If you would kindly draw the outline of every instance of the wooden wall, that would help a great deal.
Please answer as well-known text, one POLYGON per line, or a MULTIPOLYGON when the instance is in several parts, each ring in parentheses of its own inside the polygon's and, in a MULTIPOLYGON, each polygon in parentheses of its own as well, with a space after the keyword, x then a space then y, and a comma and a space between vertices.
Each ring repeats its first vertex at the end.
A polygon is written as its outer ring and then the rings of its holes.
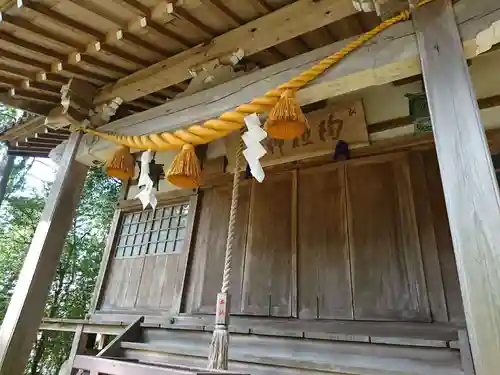
MULTIPOLYGON (((441 322, 463 322, 463 315, 455 263, 436 158, 433 151, 412 151, 328 164, 322 166, 268 173, 262 185, 252 179, 243 182, 238 213, 231 285, 232 313, 249 316, 292 317, 303 319, 321 319, 441 322)), ((190 250, 181 255, 175 254, 112 259, 109 265, 100 310, 109 312, 126 310, 161 315, 182 312, 193 314, 212 314, 215 310, 215 298, 221 283, 230 201, 230 186, 216 186, 200 191, 190 250), (175 285, 175 292, 165 294, 175 285)))
MULTIPOLYGON (((236 314, 314 319, 381 320, 434 322, 463 321, 459 287, 436 158, 433 150, 379 156, 310 168, 268 174, 262 185, 249 179, 242 190, 242 200, 239 208, 232 287, 232 312, 236 314)), ((228 187, 215 187, 202 192, 191 262, 191 269, 186 296, 186 312, 191 313, 213 313, 215 309, 215 296, 220 287, 230 199, 228 187)))

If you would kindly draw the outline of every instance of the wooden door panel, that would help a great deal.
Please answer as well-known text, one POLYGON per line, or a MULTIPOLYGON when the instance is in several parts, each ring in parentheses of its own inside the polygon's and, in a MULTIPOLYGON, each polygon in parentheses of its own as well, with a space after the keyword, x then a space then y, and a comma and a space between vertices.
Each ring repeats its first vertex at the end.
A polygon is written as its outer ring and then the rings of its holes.
MULTIPOLYGON (((205 190, 202 195, 197 223, 193 257, 191 264, 189 290, 187 298, 190 312, 209 313, 215 313, 216 294, 220 291, 225 258, 225 254, 231 198, 231 186, 223 186, 205 190)), ((232 299, 232 312, 240 312, 241 284, 243 264, 243 257, 246 240, 246 231, 248 220, 248 211, 250 195, 249 183, 243 183, 240 187, 237 215, 236 232, 235 242, 233 246, 233 254, 230 292, 232 299)))
POLYGON ((372 158, 368 162, 353 163, 347 166, 347 174, 349 225, 349 239, 351 252, 355 319, 362 320, 409 320, 426 321, 430 320, 427 296, 422 271, 420 248, 407 161, 406 157, 372 158))
POLYGON ((345 184, 344 176, 345 172, 344 166, 329 165, 300 171, 298 183, 298 257, 299 286, 298 293, 299 318, 344 319, 353 319, 347 224, 345 184))
POLYGON ((242 312, 246 314, 278 316, 292 316, 292 310, 292 215, 293 175, 290 171, 278 174, 268 175, 263 183, 253 182, 245 261, 242 296, 242 312))
POLYGON ((448 322, 448 316, 447 307, 443 283, 443 277, 439 259, 438 241, 437 239, 439 235, 438 231, 442 230, 435 222, 432 211, 433 199, 444 200, 443 195, 439 195, 439 191, 429 185, 429 182, 426 176, 426 167, 423 161, 423 152, 412 152, 409 154, 413 197, 417 222, 427 289, 433 321, 440 322, 448 322))
POLYGON ((449 320, 453 322, 463 323, 465 319, 456 263, 449 225, 441 179, 436 155, 434 150, 422 153, 424 168, 429 191, 429 196, 433 220, 433 224, 435 229, 437 245, 442 274, 449 320))
POLYGON ((111 310, 116 308, 118 301, 118 297, 121 283, 123 279, 123 275, 125 263, 123 263, 127 260, 113 258, 111 260, 111 264, 107 271, 108 274, 104 289, 101 306, 100 310, 111 310))

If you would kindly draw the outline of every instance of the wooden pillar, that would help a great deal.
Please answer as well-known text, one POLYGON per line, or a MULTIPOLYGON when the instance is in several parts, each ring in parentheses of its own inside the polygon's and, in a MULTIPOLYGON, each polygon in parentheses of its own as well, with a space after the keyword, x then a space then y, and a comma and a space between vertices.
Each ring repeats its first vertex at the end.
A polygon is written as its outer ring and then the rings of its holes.
POLYGON ((0 162, 0 207, 5 196, 8 184, 9 179, 14 165, 15 156, 9 155, 6 153, 4 157, 0 162))
POLYGON ((500 196, 484 129, 481 123, 475 94, 472 87, 452 7, 451 0, 436 0, 414 12, 414 25, 416 30, 424 78, 431 115, 435 140, 458 271, 475 371, 477 375, 495 375, 500 367, 500 196))
POLYGON ((52 188, 33 238, 19 277, 13 296, 0 329, 0 375, 21 375, 24 370, 44 312, 44 308, 48 293, 56 271, 66 236, 69 230, 87 173, 87 167, 74 160, 82 135, 74 132, 70 137, 66 147, 52 188))

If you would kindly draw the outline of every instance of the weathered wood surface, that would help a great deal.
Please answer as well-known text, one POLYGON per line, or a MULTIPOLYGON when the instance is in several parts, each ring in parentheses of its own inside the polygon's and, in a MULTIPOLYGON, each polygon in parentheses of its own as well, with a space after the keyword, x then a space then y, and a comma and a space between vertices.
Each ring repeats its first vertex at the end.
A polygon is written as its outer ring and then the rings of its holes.
MULTIPOLYGON (((411 153, 391 154, 277 173, 270 172, 261 185, 251 179, 243 182, 237 222, 237 239, 231 284, 232 314, 246 314, 307 319, 334 319, 460 322, 460 302, 455 300, 458 286, 446 215, 438 206, 444 206, 435 153, 415 151, 411 153)), ((230 188, 224 185, 202 190, 200 209, 193 232, 193 249, 189 269, 181 268, 171 271, 164 256, 135 257, 133 262, 140 262, 142 273, 138 288, 130 259, 113 259, 108 277, 117 282, 108 282, 104 294, 102 312, 128 314, 132 312, 146 315, 159 324, 166 324, 169 318, 154 317, 169 309, 165 304, 159 309, 158 298, 165 302, 174 296, 165 293, 177 279, 188 278, 183 301, 184 313, 214 313, 215 297, 220 288, 230 200, 230 188), (135 303, 125 305, 129 289, 135 303)), ((279 332, 277 327, 261 329, 257 326, 251 328, 262 333, 279 332)))
POLYGON ((349 228, 349 242, 351 249, 351 267, 353 276, 354 314, 356 319, 415 320, 431 321, 420 257, 420 247, 410 185, 408 163, 404 154, 395 158, 388 156, 370 159, 366 162, 360 161, 347 168, 347 177, 349 228))
MULTIPOLYGON (((189 211, 186 220, 186 236, 184 240, 183 247, 178 253, 168 254, 141 253, 140 255, 124 258, 112 257, 109 262, 106 281, 103 285, 104 290, 100 309, 105 311, 114 310, 150 311, 150 312, 174 314, 179 312, 184 286, 184 282, 189 254, 192 229, 196 210, 197 196, 184 197, 184 202, 189 202, 189 211)), ((178 197, 173 201, 178 203, 178 197)))
MULTIPOLYGON (((231 195, 231 189, 227 185, 201 192, 199 216, 194 234, 194 244, 187 298, 187 311, 197 313, 215 313, 216 294, 220 292, 224 262, 228 226, 231 195)), ((240 187, 236 227, 235 243, 233 249, 233 265, 230 288, 232 313, 238 313, 241 309, 241 283, 243 272, 244 254, 247 235, 246 230, 248 223, 248 214, 250 198, 250 183, 242 183, 240 187)))
MULTIPOLYGON (((410 174, 413 193, 413 199, 423 263, 430 307, 434 321, 443 322, 448 322, 448 314, 445 293, 443 283, 443 276, 439 257, 439 253, 436 236, 437 238, 434 218, 432 212, 431 195, 436 196, 438 200, 443 200, 442 192, 430 185, 426 175, 426 170, 433 167, 424 163, 423 154, 427 154, 430 152, 412 152, 409 156, 410 174)), ((431 160, 436 164, 435 155, 431 160)))
POLYGON ((125 341, 131 342, 136 342, 142 340, 142 329, 141 325, 144 321, 144 317, 138 317, 135 321, 128 325, 122 333, 118 335, 101 350, 96 356, 99 357, 118 357, 120 353, 121 347, 121 343, 125 341))
POLYGON ((34 340, 44 313, 45 302, 63 249, 63 245, 75 211, 86 176, 87 167, 74 160, 82 135, 78 133, 73 133, 69 140, 64 152, 56 177, 33 238, 20 274, 11 302, 4 318, 0 332, 0 374, 17 375, 24 371, 31 349, 32 340, 34 340))
POLYGON ((260 184, 253 181, 252 196, 251 200, 246 250, 244 262, 245 263, 242 285, 242 312, 246 314, 278 316, 288 317, 292 315, 291 308, 291 268, 292 252, 291 244, 292 194, 292 173, 287 172, 280 174, 267 176, 265 183, 260 184))
POLYGON ((345 184, 345 167, 333 164, 299 171, 298 192, 298 246, 300 275, 299 280, 299 318, 313 319, 317 318, 344 319, 353 319, 350 260, 347 226, 347 211, 345 184))
MULTIPOLYGON (((386 375, 392 374, 421 375, 435 374, 446 375, 462 375, 459 352, 445 348, 362 343, 354 342, 334 342, 323 340, 299 340, 295 338, 279 338, 266 336, 231 334, 230 362, 229 370, 240 371, 244 368, 252 374, 290 374, 299 372, 303 374, 317 374, 322 373, 371 375, 375 374, 386 375)), ((151 330, 145 329, 145 343, 123 343, 125 358, 153 361, 160 363, 202 365, 208 353, 211 332, 201 332, 161 330, 151 330)))
MULTIPOLYGON (((348 41, 346 40, 309 52, 210 89, 182 98, 172 100, 165 104, 144 112, 105 125, 101 129, 109 131, 118 131, 124 134, 144 134, 175 129, 215 117, 243 103, 247 102, 286 81, 314 64, 321 59, 341 49, 348 41)), ((420 70, 416 40, 411 24, 405 23, 393 27, 375 39, 370 45, 363 48, 298 92, 298 100, 304 105, 371 86, 390 82, 419 74, 420 70)), ((482 0, 484 1, 459 2, 455 5, 457 20, 464 44, 467 59, 477 56, 476 36, 481 32, 488 29, 496 21, 500 19, 500 6, 496 0, 482 0)), ((91 148, 95 151, 115 146, 101 140, 91 148)), ((500 42, 500 36, 493 34, 489 41, 493 43, 500 42)), ((88 141, 92 143, 89 136, 88 141)))
MULTIPOLYGON (((316 155, 329 153, 334 150, 338 141, 341 140, 347 143, 352 147, 356 147, 369 145, 369 138, 363 104, 361 100, 341 103, 336 105, 328 105, 324 108, 307 113, 307 119, 309 127, 302 136, 290 141, 279 140, 268 137, 263 143, 267 150, 267 154, 260 159, 261 164, 265 167, 276 162, 283 163, 295 160, 299 160, 316 155)), ((229 151, 237 146, 231 143, 232 137, 226 139, 226 147, 229 151)), ((229 156, 230 164, 235 163, 229 156)))
POLYGON ((183 366, 171 366, 159 364, 151 364, 139 363, 136 361, 125 360, 79 355, 75 357, 74 367, 83 370, 89 371, 91 375, 146 375, 206 375, 211 374, 238 375, 238 373, 228 371, 220 371, 214 370, 208 371, 202 367, 196 368, 187 365, 183 366))
POLYGON ((95 100, 96 104, 117 97, 121 97, 126 101, 130 101, 191 78, 189 69, 193 68, 216 58, 222 58, 231 55, 240 49, 248 56, 273 46, 279 41, 285 41, 356 13, 350 0, 319 1, 307 0, 300 0, 293 3, 227 33, 215 38, 209 43, 200 45, 157 63, 142 70, 121 79, 109 87, 103 89, 100 94, 95 100), (289 20, 301 17, 301 22, 293 22, 289 20))
POLYGON ((483 127, 480 120, 478 107, 468 72, 452 7, 450 0, 438 0, 415 13, 414 18, 428 99, 445 197, 464 305, 465 314, 475 370, 478 375, 489 375, 497 372, 500 367, 500 297, 500 256, 500 195, 483 127))
POLYGON ((113 252, 113 246, 115 245, 117 230, 119 229, 120 225, 121 209, 116 209, 113 218, 111 222, 104 250, 98 275, 97 277, 93 295, 90 305, 89 312, 90 314, 94 313, 100 303, 103 292, 103 286, 105 282, 107 277, 109 277, 109 273, 108 273, 111 256, 113 252))

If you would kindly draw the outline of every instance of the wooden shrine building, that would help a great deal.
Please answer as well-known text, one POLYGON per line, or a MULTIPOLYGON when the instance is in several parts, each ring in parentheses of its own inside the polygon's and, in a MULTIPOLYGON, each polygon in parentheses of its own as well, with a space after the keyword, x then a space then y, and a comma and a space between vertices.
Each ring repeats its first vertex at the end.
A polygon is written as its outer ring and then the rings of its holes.
MULTIPOLYGON (((407 8, 412 19, 391 26, 295 93, 309 124, 307 130, 293 141, 265 138, 266 155, 260 159, 266 176, 261 184, 243 167, 241 171, 229 292, 231 296, 229 370, 256 375, 328 374, 383 375, 497 375, 500 369, 500 199, 496 170, 500 170, 500 9, 498 0, 425 1, 379 0, 0 0, 0 101, 31 113, 1 135, 11 155, 50 156, 59 162, 57 175, 0 332, 0 375, 20 375, 24 369, 37 330, 75 331, 70 358, 60 373, 125 374, 204 373, 223 272, 231 201, 231 185, 240 135, 238 130, 205 144, 194 142, 202 168, 202 183, 198 189, 180 189, 159 175, 156 210, 144 209, 137 198, 139 167, 133 178, 125 182, 107 241, 90 311, 85 320, 42 320, 45 301, 89 165, 103 165, 119 147, 112 141, 78 131, 83 128, 129 136, 168 132, 180 134, 191 125, 213 119, 279 86, 407 8), (86 342, 96 334, 115 337, 99 354, 87 348, 86 342)), ((168 168, 179 150, 155 152, 155 163, 168 168)), ((140 161, 141 148, 131 150, 140 161)))

